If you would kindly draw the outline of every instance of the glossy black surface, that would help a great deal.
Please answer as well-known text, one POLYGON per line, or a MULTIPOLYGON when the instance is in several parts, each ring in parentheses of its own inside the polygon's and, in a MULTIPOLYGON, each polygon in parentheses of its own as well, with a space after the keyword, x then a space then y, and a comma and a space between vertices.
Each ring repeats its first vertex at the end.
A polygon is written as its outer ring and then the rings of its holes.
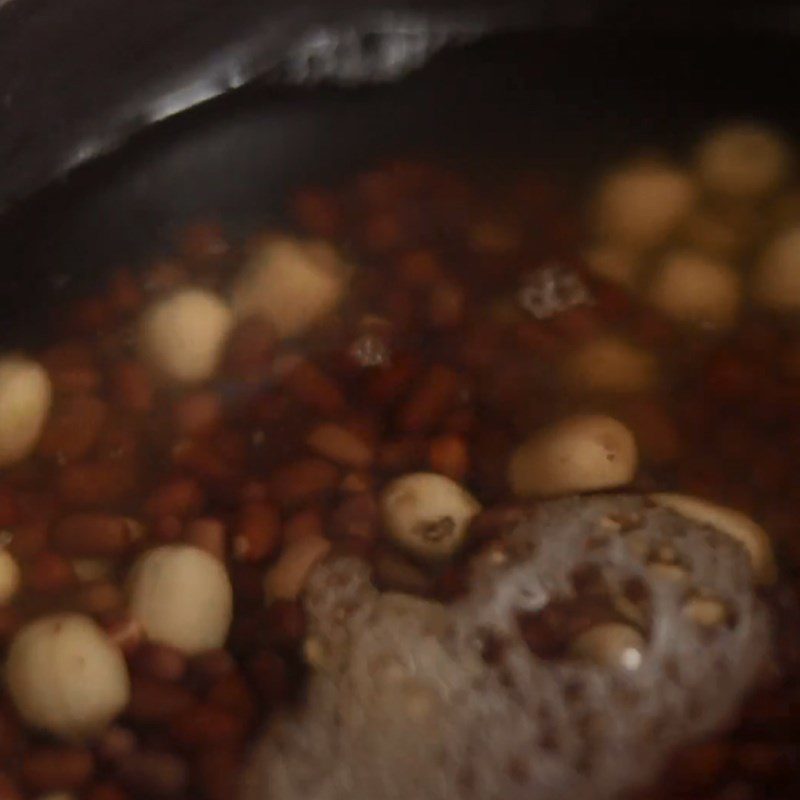
POLYGON ((680 148, 701 129, 717 120, 746 116, 774 122, 791 132, 798 132, 800 118, 792 84, 797 65, 794 39, 778 34, 674 34, 545 33, 507 34, 438 56, 425 68, 400 83, 352 89, 249 87, 150 129, 116 154, 96 162, 12 211, 0 223, 0 247, 3 263, 1 336, 6 344, 33 321, 36 328, 65 290, 96 280, 106 265, 133 264, 167 249, 176 226, 199 217, 218 218, 235 229, 244 230, 280 215, 289 189, 300 183, 333 181, 356 168, 390 155, 422 152, 473 163, 536 164, 553 171, 587 176, 623 150, 651 144, 680 148))

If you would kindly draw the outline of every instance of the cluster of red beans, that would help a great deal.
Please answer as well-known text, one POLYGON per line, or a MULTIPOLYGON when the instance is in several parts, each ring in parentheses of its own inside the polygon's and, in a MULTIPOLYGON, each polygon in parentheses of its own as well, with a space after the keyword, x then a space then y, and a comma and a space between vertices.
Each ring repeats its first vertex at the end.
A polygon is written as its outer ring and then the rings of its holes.
POLYGON ((187 283, 224 290, 249 244, 232 244, 216 224, 198 224, 180 233, 174 256, 141 269, 117 270, 102 291, 66 307, 58 341, 39 354, 57 391, 55 404, 35 457, 0 475, 0 527, 23 571, 23 591, 0 612, 0 644, 4 648, 19 625, 43 613, 70 608, 92 616, 109 631, 126 653, 132 678, 132 701, 117 722, 91 747, 60 744, 22 726, 8 700, 0 696, 0 800, 20 800, 62 791, 82 800, 231 799, 249 741, 273 711, 296 700, 303 684, 303 611, 298 602, 264 603, 262 580, 286 541, 311 530, 372 561, 379 585, 447 598, 462 587, 463 561, 437 571, 420 567, 391 548, 381 537, 378 496, 387 479, 414 470, 438 471, 466 485, 485 506, 513 504, 505 479, 509 452, 535 427, 588 404, 586 398, 567 396, 554 376, 563 353, 601 333, 621 333, 658 355, 668 375, 659 393, 591 402, 631 426, 643 458, 634 489, 662 488, 699 495, 743 509, 768 527, 781 558, 783 581, 770 598, 783 622, 775 662, 731 731, 679 753, 660 786, 642 793, 641 800, 751 800, 800 796, 800 663, 793 584, 800 559, 796 522, 800 501, 795 479, 800 463, 800 332, 766 319, 748 318, 724 341, 678 330, 617 288, 589 278, 575 254, 582 233, 567 198, 539 175, 486 184, 423 162, 395 162, 359 176, 341 190, 307 188, 292 197, 289 228, 333 241, 358 265, 345 301, 332 320, 297 344, 278 343, 266 325, 248 321, 234 331, 218 379, 199 388, 179 391, 158 386, 136 358, 132 334, 137 316, 147 299, 187 283), (193 658, 147 641, 125 613, 123 578, 132 558, 149 545, 186 540, 226 560, 235 591, 235 618, 226 648, 193 658), (578 271, 593 300, 542 321, 513 306, 530 272, 549 263, 578 271), (331 425, 356 433, 362 446, 354 450, 330 435, 331 425), (88 558, 110 561, 110 574, 86 575, 88 558))

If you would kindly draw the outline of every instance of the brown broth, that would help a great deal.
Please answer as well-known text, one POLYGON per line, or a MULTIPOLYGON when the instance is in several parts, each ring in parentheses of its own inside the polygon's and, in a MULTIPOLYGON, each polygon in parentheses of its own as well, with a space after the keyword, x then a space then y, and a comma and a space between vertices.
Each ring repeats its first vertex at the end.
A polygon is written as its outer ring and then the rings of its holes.
POLYGON ((190 282, 224 291, 249 242, 233 244, 216 224, 197 224, 183 233, 173 258, 135 273, 117 272, 104 290, 65 309, 62 339, 40 353, 58 393, 48 428, 35 456, 1 475, 0 522, 23 572, 24 588, 11 605, 0 609, 0 641, 4 648, 23 622, 52 610, 77 609, 97 619, 125 650, 133 680, 133 698, 120 719, 94 746, 67 746, 23 727, 5 696, 0 703, 0 797, 6 800, 66 789, 87 800, 230 798, 248 742, 274 710, 294 701, 302 685, 303 610, 299 602, 263 603, 262 576, 289 541, 312 532, 372 561, 379 586, 446 598, 461 590, 465 556, 443 569, 426 569, 397 552, 382 536, 377 501, 381 485, 396 475, 426 468, 462 482, 486 506, 515 506, 505 478, 509 453, 531 431, 575 410, 605 411, 634 430, 643 458, 631 489, 683 491, 739 508, 767 526, 781 563, 781 581, 768 593, 780 622, 778 656, 730 729, 677 755, 660 785, 639 795, 640 800, 790 798, 800 792, 800 649, 796 621, 798 493, 793 479, 800 466, 800 333, 792 323, 748 309, 729 335, 681 329, 614 285, 592 276, 579 256, 581 220, 554 183, 534 175, 512 177, 492 189, 429 162, 394 162, 358 176, 342 188, 303 188, 290 201, 296 231, 333 240, 358 267, 339 313, 297 344, 277 343, 268 327, 242 324, 230 344, 221 376, 198 389, 176 390, 158 386, 137 359, 132 336, 135 318, 148 298, 190 282), (125 613, 121 583, 133 556, 150 545, 188 540, 226 559, 235 590, 235 617, 226 648, 188 660, 170 648, 147 644, 125 613), (610 332, 646 349, 658 363, 657 387, 615 396, 569 391, 559 371, 573 350, 610 332), (544 267, 560 268, 583 299, 544 320, 531 313, 531 276, 544 267), (65 515, 95 513, 93 541, 58 528, 65 515), (109 560, 108 575, 87 580, 76 574, 75 559, 98 556, 109 560), (137 540, 118 526, 121 515, 145 526, 137 540))

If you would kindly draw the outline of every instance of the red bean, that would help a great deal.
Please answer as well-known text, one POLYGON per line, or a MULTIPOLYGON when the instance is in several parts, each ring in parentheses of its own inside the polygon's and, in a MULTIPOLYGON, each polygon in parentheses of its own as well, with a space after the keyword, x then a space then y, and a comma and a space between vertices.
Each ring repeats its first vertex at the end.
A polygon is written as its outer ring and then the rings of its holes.
POLYGON ((711 395, 724 401, 741 398, 753 394, 756 386, 760 384, 761 377, 756 366, 744 361, 736 355, 723 351, 714 356, 705 367, 704 377, 706 389, 711 395))
POLYGON ((144 300, 144 294, 136 276, 128 268, 119 268, 113 272, 110 278, 107 292, 109 303, 118 314, 126 315, 136 312, 141 306, 144 300))
POLYGON ((311 408, 326 416, 335 417, 341 414, 346 407, 346 399, 340 387, 316 365, 304 359, 296 359, 284 376, 284 383, 290 393, 311 408))
POLYGON ((428 594, 433 586, 433 579, 427 574, 420 567, 396 553, 387 551, 379 554, 375 559, 374 566, 374 578, 377 586, 384 591, 396 591, 414 594, 428 594))
POLYGON ((469 471, 469 451, 463 438, 456 435, 449 434, 437 437, 430 442, 428 452, 428 458, 431 470, 447 476, 456 481, 462 481, 469 471))
MULTIPOLYGON (((551 360, 555 358, 563 351, 565 344, 564 340, 560 337, 546 324, 538 321, 528 320, 517 325, 515 329, 515 336, 517 341, 522 347, 535 353, 542 359, 551 360)), ((484 362, 488 360, 484 354, 484 362)))
MULTIPOLYGON (((240 657, 244 657, 250 654, 260 643, 263 638, 263 629, 262 620, 251 612, 250 615, 239 614, 234 616, 228 640, 228 647, 240 657)), ((252 610, 256 605, 252 598, 247 599, 252 610)), ((263 590, 261 596, 261 604, 263 604, 263 590)))
POLYGON ((179 517, 173 516, 163 516, 153 520, 150 527, 150 533, 153 539, 163 542, 173 542, 179 540, 183 534, 183 522, 179 517))
MULTIPOLYGON (((630 293, 620 286, 606 281, 597 281, 593 287, 596 307, 604 320, 612 322, 617 321, 625 321, 637 310, 630 293)), ((657 317, 657 313, 653 308, 648 308, 647 313, 642 315, 643 319, 657 317)))
POLYGON ((18 524, 13 529, 12 538, 8 546, 9 552, 19 560, 29 560, 46 548, 48 527, 46 519, 36 519, 25 523, 18 524))
POLYGON ((158 643, 146 643, 137 650, 132 660, 133 668, 138 675, 158 681, 171 682, 179 682, 187 672, 187 661, 183 654, 170 646, 158 643))
POLYGON ((89 347, 80 342, 66 342, 48 349, 42 356, 42 361, 49 373, 54 389, 60 393, 91 393, 99 388, 101 381, 101 376, 96 364, 94 355, 89 347))
POLYGON ((371 473, 363 472, 351 472, 344 476, 339 487, 341 492, 345 493, 360 494, 371 490, 374 485, 374 480, 371 473))
POLYGON ((207 486, 210 493, 224 493, 228 495, 237 490, 241 478, 241 474, 236 464, 232 463, 219 452, 214 443, 207 440, 184 439, 180 441, 173 447, 172 456, 175 465, 189 472, 199 481, 207 486))
POLYGON ((161 260, 151 265, 144 276, 144 287, 147 292, 154 293, 163 293, 172 291, 184 285, 189 279, 188 271, 184 265, 174 260, 161 260))
POLYGON ((638 445, 646 458, 656 463, 674 462, 682 456, 685 446, 680 433, 673 419, 655 402, 648 400, 630 402, 623 409, 622 417, 633 431, 638 445))
POLYGON ((189 690, 175 683, 134 675, 131 684, 131 697, 127 712, 131 719, 137 722, 150 723, 166 722, 194 704, 194 698, 189 690))
POLYGON ((652 309, 648 309, 648 313, 642 314, 637 324, 636 331, 639 342, 643 345, 653 347, 668 347, 675 336, 675 326, 670 322, 652 311, 652 309))
POLYGON ((182 434, 193 437, 208 433, 216 429, 221 422, 223 411, 222 403, 219 397, 214 391, 200 390, 180 398, 176 404, 174 410, 175 421, 177 428, 182 434))
POLYGON ((792 754, 782 747, 771 743, 747 742, 738 745, 735 749, 733 757, 739 770, 752 779, 759 781, 767 780, 776 773, 780 771, 783 766, 791 763, 792 754))
POLYGON ((20 518, 20 509, 16 494, 10 487, 0 486, 0 527, 6 528, 16 525, 20 518))
POLYGON ((678 787, 690 786, 696 790, 712 786, 730 761, 730 747, 725 741, 713 740, 708 742, 695 744, 691 747, 685 748, 676 755, 669 768, 670 780, 678 787))
POLYGON ((254 383, 262 382, 269 373, 270 365, 273 359, 277 338, 275 330, 269 322, 259 317, 252 317, 239 323, 230 336, 224 359, 224 370, 226 374, 236 378, 254 383))
POLYGON ((109 420, 101 434, 96 450, 97 458, 103 461, 135 463, 136 459, 140 454, 143 435, 134 419, 128 416, 119 415, 113 417, 109 420))
POLYGON ((125 604, 125 597, 117 585, 108 581, 102 580, 91 582, 80 587, 75 600, 76 607, 81 611, 92 616, 105 617, 121 611, 125 604))
POLYGON ((206 704, 194 704, 171 720, 170 727, 171 738, 182 747, 192 749, 225 743, 241 741, 246 733, 246 722, 223 709, 206 704))
POLYGON ((379 448, 377 461, 381 469, 391 472, 405 472, 420 467, 425 463, 427 452, 427 445, 423 439, 414 437, 405 438, 385 441, 379 448))
POLYGON ((230 712, 236 718, 245 722, 249 725, 255 718, 257 711, 252 692, 248 684, 238 672, 231 671, 217 679, 208 692, 207 701, 212 705, 230 712))
POLYGON ((247 670, 254 684, 262 699, 270 708, 285 702, 291 683, 289 669, 285 660, 273 651, 263 651, 251 659, 248 663, 247 670))
POLYGON ((565 310, 553 318, 550 322, 551 327, 560 335, 562 335, 572 342, 583 342, 599 334, 603 328, 597 313, 594 309, 587 306, 579 306, 565 310))
POLYGON ((89 296, 79 299, 70 310, 68 318, 68 328, 77 334, 96 335, 99 331, 108 329, 112 325, 115 315, 115 310, 109 298, 99 295, 89 296))
POLYGON ((338 485, 340 477, 339 470, 329 462, 313 458, 309 458, 292 462, 277 469, 271 474, 268 482, 270 495, 274 501, 283 506, 294 506, 311 501, 332 492, 338 485))
POLYGON ((306 627, 305 614, 301 603, 297 601, 275 601, 266 611, 266 635, 271 644, 278 646, 296 646, 302 639, 305 634, 306 627))
POLYGON ((433 365, 424 376, 405 404, 401 407, 398 417, 399 428, 410 433, 417 433, 427 430, 437 423, 441 417, 450 407, 454 401, 460 384, 459 375, 451 368, 441 365, 433 365))
POLYGON ((96 746, 99 757, 104 760, 113 762, 135 751, 138 744, 137 736, 130 729, 115 725, 106 730, 98 741, 96 746))
POLYGON ((364 492, 352 495, 341 502, 334 511, 331 518, 330 527, 333 536, 345 538, 353 537, 367 539, 373 539, 377 536, 380 522, 380 515, 377 501, 371 493, 364 492))
POLYGON ((75 584, 76 577, 70 561, 52 552, 43 552, 33 559, 24 572, 25 585, 35 592, 40 592, 46 594, 52 594, 61 592, 75 584))
POLYGON ((328 190, 320 188, 298 189, 292 200, 292 209, 295 217, 302 228, 313 235, 325 238, 332 238, 338 234, 343 221, 343 214, 337 196, 328 190))
POLYGON ((23 783, 34 791, 43 792, 78 789, 89 781, 94 771, 94 760, 90 751, 82 747, 50 746, 29 750, 22 758, 20 768, 23 783))
POLYGON ((197 513, 201 510, 204 499, 203 493, 198 483, 194 479, 176 477, 161 485, 149 496, 145 504, 145 510, 151 518, 176 516, 181 519, 197 513))
POLYGON ((388 167, 380 169, 374 169, 363 173, 356 177, 354 183, 356 192, 359 200, 371 206, 385 207, 389 205, 393 205, 399 201, 400 188, 396 175, 391 174, 388 167))
MULTIPOLYGON (((24 736, 20 723, 10 707, 4 705, 0 705, 0 760, 4 763, 12 763, 16 762, 19 752, 24 745, 24 736)), ((2 799, 2 794, 0 794, 0 800, 2 799)))
POLYGON ((0 771, 0 800, 23 800, 23 795, 19 788, 9 775, 5 771, 0 771))
POLYGON ((180 795, 185 789, 188 782, 188 767, 184 760, 169 752, 150 750, 142 750, 130 754, 119 761, 116 771, 120 781, 133 792, 155 797, 180 795))
POLYGON ((193 521, 187 525, 184 537, 186 542, 207 552, 222 561, 225 561, 227 545, 225 525, 219 520, 212 518, 201 518, 193 521))
POLYGON ((366 388, 366 394, 372 402, 381 405, 385 405, 393 402, 400 397, 413 380, 417 373, 419 365, 416 358, 410 355, 396 357, 388 367, 378 370, 371 378, 366 388))
POLYGON ((4 646, 8 644, 21 625, 23 621, 19 611, 12 607, 6 606, 0 608, 0 646, 4 646))
POLYGON ((112 395, 116 404, 125 410, 137 413, 148 413, 153 409, 155 401, 155 388, 149 370, 138 362, 131 360, 118 362, 113 370, 111 378, 112 390, 112 395))
POLYGON ((360 436, 356 433, 343 426, 329 423, 323 423, 312 429, 306 437, 306 443, 311 450, 320 455, 344 466, 359 468, 367 468, 372 461, 374 453, 369 444, 360 436))
POLYGON ((428 302, 428 314, 430 322, 434 327, 446 329, 458 327, 464 321, 467 300, 463 289, 454 283, 442 282, 432 287, 428 302))
POLYGON ((201 263, 216 260, 230 252, 230 245, 225 236, 224 230, 218 222, 210 221, 201 221, 186 226, 181 232, 178 238, 178 249, 188 260, 201 263))
POLYGON ((435 254, 429 250, 415 250, 402 254, 396 261, 396 272, 399 279, 406 284, 413 286, 427 286, 439 280, 442 274, 442 264, 435 254))
POLYGON ((79 513, 62 518, 51 531, 50 540, 57 551, 72 557, 115 557, 124 553, 143 536, 143 527, 132 518, 99 513, 79 513))
POLYGON ((237 748, 228 746, 224 747, 215 746, 205 750, 201 750, 195 759, 194 766, 197 784, 202 787, 203 795, 208 800, 228 800, 237 796, 239 785, 239 776, 242 760, 237 748))
POLYGON ((76 394, 61 398, 51 412, 43 431, 38 446, 38 452, 47 457, 56 459, 61 462, 78 460, 88 454, 97 441, 108 414, 107 403, 92 395, 76 394))
POLYGON ((275 600, 294 600, 300 597, 311 573, 317 563, 327 556, 331 548, 331 543, 327 538, 306 536, 288 543, 278 559, 267 571, 264 578, 264 589, 269 603, 275 600))
POLYGON ((243 505, 239 513, 233 540, 233 555, 238 560, 254 562, 261 561, 273 554, 278 547, 280 539, 280 517, 277 509, 267 503, 251 502, 243 505))
POLYGON ((498 354, 506 352, 509 346, 515 346, 507 341, 504 327, 486 322, 476 321, 464 334, 459 351, 460 360, 470 369, 479 369, 489 367, 498 354))
POLYGON ((130 797, 122 788, 111 782, 106 781, 101 783, 97 783, 90 787, 83 795, 83 800, 130 800, 130 797))
POLYGON ((77 507, 114 506, 133 494, 136 487, 137 475, 133 464, 104 460, 70 464, 61 471, 58 477, 58 488, 60 496, 66 504, 77 507))
POLYGON ((243 486, 240 495, 240 499, 243 503, 254 502, 263 502, 268 500, 269 490, 265 481, 261 480, 248 480, 243 486))
MULTIPOLYGON (((260 609, 263 605, 264 599, 264 564, 245 562, 232 562, 231 567, 232 578, 236 589, 237 599, 241 604, 260 609)), ((243 621, 246 615, 242 614, 238 617, 243 621)))
POLYGON ((390 211, 374 212, 363 220, 363 246, 374 253, 384 253, 395 249, 403 243, 403 227, 401 221, 397 215, 390 211))
POLYGON ((230 653, 226 650, 221 649, 207 652, 195 657, 190 664, 190 668, 193 674, 204 681, 214 681, 224 677, 235 671, 236 667, 236 663, 230 653))
POLYGON ((320 512, 315 509, 305 509, 294 514, 288 519, 284 527, 283 534, 283 540, 287 546, 301 538, 308 536, 324 537, 324 521, 320 512))

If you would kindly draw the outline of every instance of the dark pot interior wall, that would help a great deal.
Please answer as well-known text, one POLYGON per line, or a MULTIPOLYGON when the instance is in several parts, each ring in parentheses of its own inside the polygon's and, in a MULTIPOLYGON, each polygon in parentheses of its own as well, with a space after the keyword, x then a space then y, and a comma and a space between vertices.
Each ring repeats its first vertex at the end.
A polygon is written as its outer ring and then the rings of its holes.
POLYGON ((681 148, 699 128, 719 119, 743 116, 765 119, 797 133, 800 122, 787 78, 796 62, 793 40, 778 34, 618 34, 585 32, 508 34, 441 54, 428 66, 400 83, 355 89, 250 87, 166 122, 141 135, 115 155, 95 163, 15 209, 0 224, 0 252, 4 253, 2 338, 7 342, 40 318, 31 309, 47 312, 65 289, 95 280, 105 264, 133 263, 165 249, 176 226, 197 217, 216 217, 241 231, 279 215, 289 188, 303 181, 332 181, 354 168, 393 154, 425 152, 474 164, 524 161, 570 174, 587 174, 631 146, 655 144, 681 148))

